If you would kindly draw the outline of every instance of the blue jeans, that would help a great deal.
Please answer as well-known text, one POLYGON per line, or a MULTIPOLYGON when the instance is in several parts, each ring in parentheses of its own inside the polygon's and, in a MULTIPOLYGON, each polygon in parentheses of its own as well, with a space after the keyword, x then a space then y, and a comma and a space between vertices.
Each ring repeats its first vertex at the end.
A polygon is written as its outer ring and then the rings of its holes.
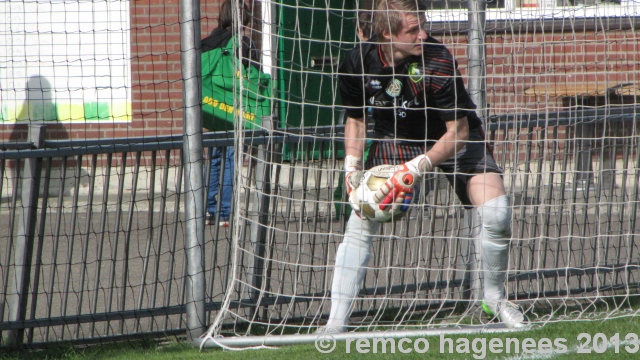
POLYGON ((220 213, 219 220, 229 220, 230 214, 233 191, 234 163, 234 146, 227 146, 225 155, 223 153, 224 147, 213 147, 210 152, 211 164, 207 202, 207 213, 215 217, 217 210, 218 195, 221 167, 224 155, 224 169, 223 180, 221 188, 222 192, 220 213))

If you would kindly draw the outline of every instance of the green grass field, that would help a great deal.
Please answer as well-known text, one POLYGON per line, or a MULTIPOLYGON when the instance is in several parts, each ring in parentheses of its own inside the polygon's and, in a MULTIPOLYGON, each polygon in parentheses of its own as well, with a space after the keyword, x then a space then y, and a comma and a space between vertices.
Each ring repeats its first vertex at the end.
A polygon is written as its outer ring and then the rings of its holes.
POLYGON ((159 343, 154 341, 128 342, 79 348, 67 347, 0 353, 0 359, 146 359, 206 359, 210 360, 229 359, 245 360, 249 358, 264 359, 301 359, 306 360, 317 359, 370 358, 437 359, 604 359, 627 359, 640 358, 640 343, 625 341, 625 337, 640 336, 640 321, 636 316, 615 319, 581 322, 568 322, 552 323, 525 331, 494 334, 450 335, 445 336, 447 346, 452 346, 454 353, 449 353, 446 345, 442 354, 440 350, 440 336, 432 336, 424 338, 429 342, 429 350, 424 354, 413 352, 406 354, 398 352, 393 354, 388 351, 383 354, 379 349, 377 353, 357 353, 356 342, 352 342, 348 354, 345 342, 338 342, 332 353, 324 354, 317 351, 314 344, 287 346, 271 349, 236 351, 225 351, 218 349, 207 349, 200 351, 190 345, 176 341, 159 343), (516 338, 520 344, 528 338, 541 348, 548 348, 547 344, 556 348, 553 344, 560 338, 564 338, 564 354, 539 352, 523 353, 521 346, 519 354, 514 353, 514 348, 507 354, 505 346, 508 337, 513 345, 516 338), (620 342, 618 346, 610 344, 605 348, 593 348, 593 337, 610 339, 619 333, 620 342), (488 347, 490 340, 497 344, 501 339, 503 346, 498 353, 492 353, 488 347), (578 353, 581 345, 584 350, 591 353, 578 353), (487 346, 481 352, 483 341, 487 346), (457 353, 467 349, 468 353, 457 353), (592 340, 587 344, 587 336, 592 340), (604 351, 598 354, 595 350, 604 351))

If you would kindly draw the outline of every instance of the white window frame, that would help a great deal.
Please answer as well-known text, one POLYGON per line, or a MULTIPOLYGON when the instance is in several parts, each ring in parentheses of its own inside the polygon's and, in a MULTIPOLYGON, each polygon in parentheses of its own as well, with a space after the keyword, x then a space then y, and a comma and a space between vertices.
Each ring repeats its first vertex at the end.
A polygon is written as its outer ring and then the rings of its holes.
MULTIPOLYGON (((547 6, 544 4, 555 3, 556 0, 526 0, 539 3, 537 7, 516 7, 516 0, 505 0, 505 7, 500 9, 494 8, 488 8, 486 12, 486 21, 501 20, 524 20, 547 19, 551 20, 556 19, 581 18, 616 17, 640 17, 640 0, 623 0, 621 4, 601 3, 593 5, 559 6, 547 6)), ((435 23, 442 22, 449 22, 468 21, 468 12, 466 9, 428 10, 426 14, 427 21, 435 23)))

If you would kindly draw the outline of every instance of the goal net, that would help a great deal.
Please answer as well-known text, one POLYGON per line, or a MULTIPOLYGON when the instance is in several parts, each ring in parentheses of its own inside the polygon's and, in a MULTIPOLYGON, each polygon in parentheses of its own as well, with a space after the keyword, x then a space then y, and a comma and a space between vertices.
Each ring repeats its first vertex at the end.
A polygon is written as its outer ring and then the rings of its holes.
MULTIPOLYGON (((495 160, 504 171, 503 178, 512 210, 512 237, 506 289, 508 299, 519 305, 532 324, 633 315, 640 282, 638 256, 640 236, 638 186, 640 165, 638 117, 640 112, 640 39, 637 34, 640 3, 622 0, 496 0, 486 2, 486 11, 469 11, 467 1, 430 1, 425 15, 428 33, 445 45, 457 60, 459 70, 483 120, 487 145, 492 147, 495 160)), ((338 66, 350 50, 359 45, 357 14, 372 8, 372 1, 353 2, 336 0, 300 2, 284 0, 255 3, 251 25, 236 27, 259 44, 263 70, 272 75, 272 116, 248 132, 236 120, 236 168, 230 242, 220 242, 207 257, 209 331, 197 342, 201 345, 231 347, 288 343, 311 338, 316 329, 326 323, 331 303, 330 293, 336 249, 341 244, 350 207, 342 185, 344 150, 344 113, 338 85, 338 66)), ((481 254, 477 238, 479 231, 477 215, 461 204, 442 173, 435 171, 422 182, 419 197, 402 220, 384 225, 372 245, 372 253, 362 287, 351 309, 349 331, 437 331, 501 329, 485 317, 479 307, 482 297, 481 254)), ((375 136, 369 127, 367 141, 375 136)))

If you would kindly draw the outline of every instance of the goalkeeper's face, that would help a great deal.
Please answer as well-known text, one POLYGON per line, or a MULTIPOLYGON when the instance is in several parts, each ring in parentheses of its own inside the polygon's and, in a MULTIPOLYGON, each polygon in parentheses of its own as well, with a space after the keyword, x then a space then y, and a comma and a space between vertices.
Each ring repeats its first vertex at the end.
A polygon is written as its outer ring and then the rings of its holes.
POLYGON ((422 53, 422 42, 427 39, 427 34, 425 30, 425 24, 421 19, 423 15, 418 16, 417 14, 407 13, 402 14, 402 25, 396 34, 389 35, 395 62, 401 61, 410 56, 420 56, 422 53))

